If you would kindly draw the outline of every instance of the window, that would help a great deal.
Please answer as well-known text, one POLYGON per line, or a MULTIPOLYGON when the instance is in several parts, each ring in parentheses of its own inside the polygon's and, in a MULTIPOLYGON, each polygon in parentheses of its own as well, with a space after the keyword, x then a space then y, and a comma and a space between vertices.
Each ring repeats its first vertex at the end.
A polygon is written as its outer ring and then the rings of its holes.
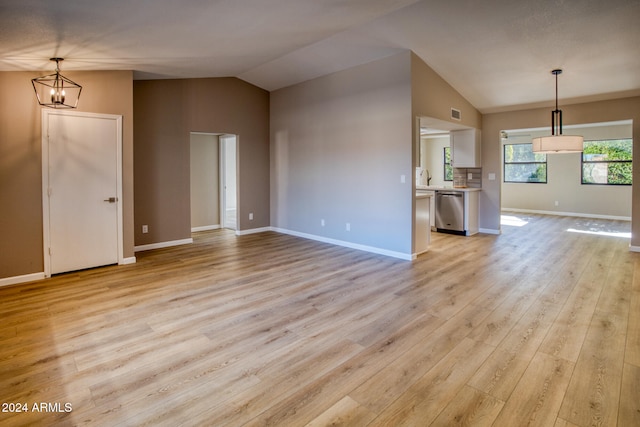
POLYGON ((444 181, 453 181, 453 169, 451 165, 451 152, 450 147, 444 147, 444 157, 443 155, 444 163, 444 181))
POLYGON ((632 184, 632 139, 619 139, 616 140, 585 141, 582 157, 582 184, 628 185, 632 184))
POLYGON ((547 183, 547 165, 546 154, 532 153, 532 144, 504 144, 504 182, 525 183, 547 183))

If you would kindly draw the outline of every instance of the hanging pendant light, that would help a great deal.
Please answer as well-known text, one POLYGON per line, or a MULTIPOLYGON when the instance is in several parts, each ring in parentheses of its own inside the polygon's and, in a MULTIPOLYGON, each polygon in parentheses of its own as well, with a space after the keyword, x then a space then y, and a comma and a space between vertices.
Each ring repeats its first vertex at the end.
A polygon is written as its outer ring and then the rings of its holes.
POLYGON ((532 139, 532 151, 536 153, 570 153, 583 151, 583 137, 578 135, 562 135, 562 112, 558 107, 558 75, 562 73, 562 69, 555 69, 550 72, 556 77, 556 103, 555 110, 552 111, 552 116, 551 135, 532 139))
POLYGON ((78 103, 82 87, 78 84, 60 74, 59 64, 64 58, 50 58, 50 60, 56 62, 56 66, 55 73, 48 75, 32 79, 32 84, 34 88, 36 95, 39 104, 46 107, 60 109, 69 109, 76 108, 78 103))

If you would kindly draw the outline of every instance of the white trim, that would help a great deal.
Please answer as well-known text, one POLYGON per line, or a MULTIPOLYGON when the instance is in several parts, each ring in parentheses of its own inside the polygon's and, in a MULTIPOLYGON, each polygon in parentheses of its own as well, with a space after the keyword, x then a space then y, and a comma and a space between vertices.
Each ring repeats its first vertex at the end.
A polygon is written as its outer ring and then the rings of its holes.
POLYGON ((243 230, 236 230, 235 233, 237 236, 253 234, 265 232, 270 231, 276 231, 271 227, 262 227, 260 228, 249 229, 243 230))
POLYGON ((496 235, 500 235, 501 234, 501 230, 499 229, 490 229, 480 228, 479 231, 479 233, 496 235))
POLYGON ((9 277, 0 279, 0 287, 34 281, 45 279, 45 275, 44 271, 39 273, 35 273, 18 276, 9 277))
POLYGON ((43 217, 43 244, 44 272, 45 278, 51 277, 51 262, 49 250, 50 244, 50 202, 48 194, 49 190, 49 137, 48 133, 49 125, 49 116, 56 115, 84 117, 111 120, 116 120, 116 171, 117 225, 117 258, 118 264, 125 264, 123 242, 124 238, 123 231, 123 204, 122 171, 123 119, 122 115, 105 114, 76 111, 66 111, 44 108, 42 109, 41 132, 42 172, 42 195, 43 217))
POLYGON ((167 247, 176 246, 193 243, 193 238, 184 239, 171 241, 155 243, 143 245, 135 246, 134 249, 135 252, 144 251, 154 249, 166 248, 167 247))
POLYGON ((410 261, 416 259, 416 254, 411 254, 393 251, 370 246, 320 236, 274 227, 270 230, 280 233, 322 242, 349 248, 387 256, 410 261))
MULTIPOLYGON (((123 220, 124 222, 123 207, 124 202, 123 199, 123 119, 122 115, 112 115, 111 117, 116 120, 116 124, 117 128, 116 132, 117 136, 116 159, 116 179, 117 183, 116 192, 117 204, 116 202, 117 214, 117 234, 118 256, 118 264, 124 264, 124 237, 123 220)), ((99 117, 106 117, 106 115, 99 115, 99 117)))
POLYGON ((419 256, 425 253, 427 253, 429 252, 429 248, 427 247, 428 248, 420 252, 414 252, 411 256, 410 260, 414 260, 419 256))
POLYGON ((128 257, 123 259, 122 262, 119 262, 119 265, 124 265, 135 264, 136 262, 137 261, 135 256, 133 257, 128 257))
MULTIPOLYGON (((224 228, 226 224, 225 223, 226 194, 225 189, 226 184, 225 165, 225 150, 224 143, 220 139, 221 134, 217 136, 218 146, 218 186, 220 226, 222 228, 224 228)), ((236 220, 236 229, 238 224, 236 220)))
POLYGON ((218 134, 219 164, 219 194, 220 220, 221 224, 220 228, 226 228, 236 231, 240 228, 239 190, 240 186, 239 173, 239 135, 235 134, 218 134), (235 159, 235 190, 235 202, 236 208, 231 209, 227 209, 226 187, 227 185, 227 165, 226 158, 227 148, 223 138, 234 139, 235 159), (226 222, 226 211, 236 210, 235 225, 230 228, 226 222))
POLYGON ((510 208, 501 208, 501 212, 508 211, 506 212, 528 213, 549 215, 562 216, 578 217, 600 219, 631 221, 631 217, 619 216, 603 215, 582 213, 553 211, 537 210, 510 208))
POLYGON ((203 226, 193 227, 191 228, 191 232, 209 231, 210 230, 220 229, 221 227, 219 224, 217 225, 213 225, 203 226))
POLYGON ((218 136, 225 135, 222 133, 202 132, 197 131, 191 131, 190 134, 200 135, 213 136, 218 136))
POLYGON ((636 246, 630 245, 629 248, 630 251, 633 252, 640 252, 640 246, 636 246))
POLYGON ((49 116, 50 110, 43 108, 41 122, 41 147, 42 157, 41 161, 42 175, 42 190, 43 224, 43 250, 44 274, 46 278, 51 277, 51 263, 49 250, 50 244, 50 227, 49 184, 49 146, 48 142, 49 138, 49 116))

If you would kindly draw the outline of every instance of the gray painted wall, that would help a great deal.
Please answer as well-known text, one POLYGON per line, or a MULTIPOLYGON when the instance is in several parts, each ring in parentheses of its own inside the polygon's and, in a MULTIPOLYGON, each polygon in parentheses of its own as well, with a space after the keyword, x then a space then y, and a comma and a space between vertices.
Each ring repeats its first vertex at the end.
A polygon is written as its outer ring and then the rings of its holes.
POLYGON ((411 94, 411 76, 409 52, 391 57, 276 91, 271 93, 271 225, 280 229, 406 254, 412 251, 412 213, 413 194, 411 94), (346 231, 346 223, 350 223, 351 231, 346 231))
POLYGON ((135 246, 180 240, 191 237, 190 190, 190 132, 238 134, 238 189, 239 230, 250 230, 269 226, 269 93, 261 89, 235 78, 193 79, 134 81, 133 94, 135 123, 134 130, 135 145, 134 149, 135 209, 135 246), (149 225, 149 232, 143 235, 140 230, 143 224, 149 225), (248 213, 254 213, 253 220, 249 220, 248 213))

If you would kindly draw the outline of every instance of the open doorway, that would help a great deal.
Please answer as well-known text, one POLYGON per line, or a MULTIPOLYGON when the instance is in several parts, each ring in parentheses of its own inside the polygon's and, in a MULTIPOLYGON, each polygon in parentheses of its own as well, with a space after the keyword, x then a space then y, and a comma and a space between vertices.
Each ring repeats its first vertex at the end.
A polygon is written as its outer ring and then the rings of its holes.
POLYGON ((416 168, 415 173, 416 185, 421 186, 429 186, 440 187, 453 186, 454 173, 454 168, 451 159, 451 150, 450 146, 451 132, 471 129, 470 127, 450 122, 429 117, 419 117, 419 137, 417 138, 416 155, 416 168))
POLYGON ((532 152, 532 138, 549 134, 549 128, 506 129, 501 131, 501 159, 503 171, 501 186, 501 207, 502 211, 624 220, 631 220, 632 191, 631 184, 632 156, 632 123, 629 119, 621 121, 564 126, 568 134, 582 135, 584 139, 584 152, 543 154, 532 152))
POLYGON ((191 231, 195 232, 223 228, 237 230, 237 136, 228 134, 191 132, 190 138, 191 226, 191 231))

